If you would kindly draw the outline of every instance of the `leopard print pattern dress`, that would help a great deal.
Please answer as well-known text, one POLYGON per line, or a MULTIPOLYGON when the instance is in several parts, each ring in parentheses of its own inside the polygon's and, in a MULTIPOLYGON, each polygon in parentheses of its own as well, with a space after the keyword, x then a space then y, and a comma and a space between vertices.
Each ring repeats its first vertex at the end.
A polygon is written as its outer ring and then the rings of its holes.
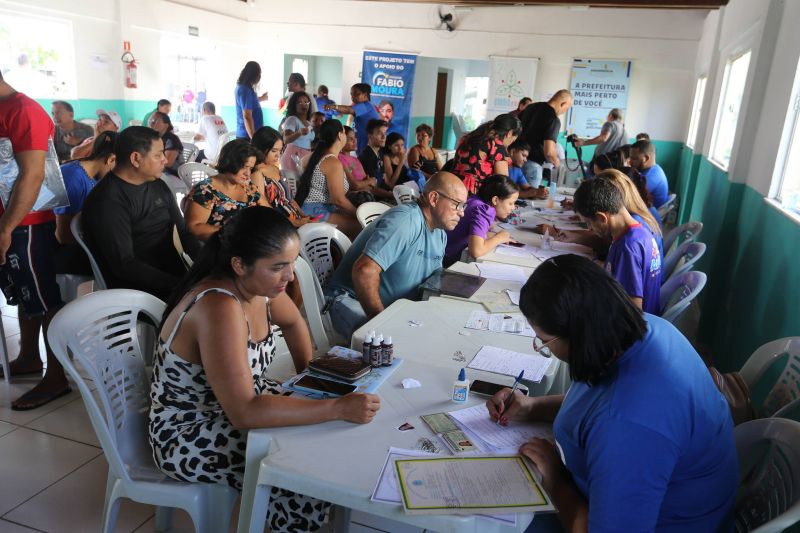
MULTIPOLYGON (((194 304, 210 292, 226 294, 238 300, 234 294, 224 289, 212 288, 199 293, 181 314, 167 340, 159 339, 155 354, 151 392, 151 408, 149 418, 149 438, 156 464, 167 476, 180 481, 228 484, 241 492, 244 472, 247 432, 234 428, 228 419, 208 382, 202 365, 188 362, 171 350, 172 341, 185 316, 194 304)), ((270 499, 268 522, 271 532, 315 531, 324 525, 330 507, 329 503, 273 487, 270 499)), ((275 354, 274 327, 267 307, 269 334, 263 341, 255 342, 248 338, 248 357, 256 394, 291 395, 275 381, 266 378, 267 369, 275 354)))

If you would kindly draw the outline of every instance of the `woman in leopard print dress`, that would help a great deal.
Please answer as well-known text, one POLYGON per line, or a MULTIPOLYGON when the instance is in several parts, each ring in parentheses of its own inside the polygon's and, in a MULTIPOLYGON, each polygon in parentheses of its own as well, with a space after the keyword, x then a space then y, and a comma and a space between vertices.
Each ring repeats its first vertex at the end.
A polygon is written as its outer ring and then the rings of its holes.
MULTIPOLYGON (((234 215, 206 244, 194 266, 174 292, 162 320, 153 372, 149 434, 155 462, 167 476, 184 481, 226 484, 242 490, 247 429, 312 424, 340 418, 359 423, 370 422, 379 407, 379 399, 374 395, 352 394, 333 400, 313 400, 292 397, 265 374, 275 352, 273 329, 281 326, 298 372, 305 368, 312 355, 312 346, 305 321, 284 290, 293 277, 293 266, 299 252, 299 239, 293 226, 280 213, 265 207, 249 207, 234 215)), ((268 520, 271 531, 315 531, 326 521, 329 504, 279 489, 272 489, 268 520)))

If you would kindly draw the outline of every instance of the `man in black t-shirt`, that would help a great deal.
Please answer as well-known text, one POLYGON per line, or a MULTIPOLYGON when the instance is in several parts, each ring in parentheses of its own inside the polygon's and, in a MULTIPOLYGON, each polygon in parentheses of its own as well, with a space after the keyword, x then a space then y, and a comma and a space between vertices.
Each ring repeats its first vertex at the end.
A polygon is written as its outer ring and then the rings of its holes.
POLYGON ((109 288, 127 288, 145 291, 165 301, 186 271, 181 259, 173 244, 173 227, 177 225, 185 252, 192 256, 199 246, 195 238, 186 231, 184 220, 166 183, 159 179, 166 163, 163 143, 156 131, 149 128, 133 126, 122 131, 117 138, 115 152, 117 162, 115 169, 96 185, 86 199, 83 210, 82 223, 87 243, 97 261, 109 288))
POLYGON ((556 147, 558 137, 561 127, 559 116, 565 113, 571 105, 573 100, 571 93, 566 88, 556 92, 548 102, 538 102, 527 106, 521 115, 522 131, 518 140, 529 144, 531 148, 528 157, 528 162, 522 168, 531 186, 538 187, 541 176, 541 166, 547 162, 552 163, 555 170, 559 167, 560 163, 556 147))
POLYGON ((385 154, 385 147, 388 124, 383 120, 374 119, 367 122, 368 145, 361 152, 358 157, 367 176, 371 177, 376 179, 379 187, 384 187, 384 164, 383 157, 385 154))

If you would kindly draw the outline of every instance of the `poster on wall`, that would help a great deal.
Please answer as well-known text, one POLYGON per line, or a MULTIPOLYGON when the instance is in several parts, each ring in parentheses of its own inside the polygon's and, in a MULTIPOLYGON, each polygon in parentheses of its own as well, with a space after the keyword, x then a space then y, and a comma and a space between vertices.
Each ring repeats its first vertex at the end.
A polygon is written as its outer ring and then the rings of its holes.
POLYGON ((417 56, 413 54, 403 54, 390 52, 364 51, 363 55, 362 76, 362 82, 371 84, 371 101, 376 107, 379 113, 389 124, 388 133, 397 132, 404 136, 407 146, 411 145, 408 140, 408 131, 410 120, 414 80, 417 56))
POLYGON ((610 110, 616 108, 625 111, 630 83, 632 60, 574 59, 571 74, 570 87, 574 100, 568 114, 568 134, 576 133, 581 137, 594 137, 599 134, 610 110))
POLYGON ((487 109, 487 119, 493 118, 497 115, 514 111, 523 97, 533 97, 534 89, 538 66, 538 58, 525 58, 490 56, 490 76, 487 109))

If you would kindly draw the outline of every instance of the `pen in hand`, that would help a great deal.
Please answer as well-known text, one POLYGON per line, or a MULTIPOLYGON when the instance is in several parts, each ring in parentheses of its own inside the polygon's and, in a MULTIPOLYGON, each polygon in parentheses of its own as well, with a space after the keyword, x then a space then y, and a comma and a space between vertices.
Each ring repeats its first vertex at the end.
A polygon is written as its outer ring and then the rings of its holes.
MULTIPOLYGON (((518 386, 522 379, 524 374, 524 370, 521 370, 513 385, 510 393, 507 397, 503 402, 503 413, 507 412, 512 403, 514 398, 514 394, 518 387, 518 386)), ((500 425, 500 417, 497 418, 496 424, 500 425)))

